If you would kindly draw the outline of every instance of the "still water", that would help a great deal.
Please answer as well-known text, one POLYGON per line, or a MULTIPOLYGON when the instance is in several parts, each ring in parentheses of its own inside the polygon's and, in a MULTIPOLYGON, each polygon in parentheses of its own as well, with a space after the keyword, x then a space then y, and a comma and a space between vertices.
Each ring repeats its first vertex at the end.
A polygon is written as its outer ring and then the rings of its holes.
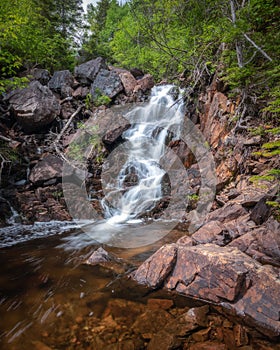
MULTIPOLYGON (((46 236, 42 238, 32 239, 32 235, 28 235, 26 226, 25 233, 29 240, 12 245, 12 239, 1 244, 6 246, 0 249, 1 276, 0 281, 0 349, 25 350, 36 349, 47 350, 46 344, 54 349, 87 349, 84 344, 77 337, 77 328, 85 329, 90 323, 92 327, 100 324, 100 320, 110 301, 117 298, 141 303, 145 302, 146 290, 142 289, 126 277, 129 271, 120 272, 92 266, 84 264, 85 260, 98 247, 93 244, 78 250, 65 250, 65 238, 73 235, 77 235, 79 231, 71 229, 67 232, 64 225, 64 232, 46 236)), ((163 241, 158 242, 151 246, 136 249, 125 249, 109 247, 104 247, 113 254, 127 260, 133 267, 137 266, 165 242, 179 238, 183 233, 178 231, 174 231, 163 241)), ((129 304, 120 311, 125 318, 131 312, 129 304)), ((89 345, 88 349, 102 349, 101 347, 89 345)), ((84 341, 88 335, 80 336, 84 341)), ((93 344, 90 338, 87 344, 93 344)))

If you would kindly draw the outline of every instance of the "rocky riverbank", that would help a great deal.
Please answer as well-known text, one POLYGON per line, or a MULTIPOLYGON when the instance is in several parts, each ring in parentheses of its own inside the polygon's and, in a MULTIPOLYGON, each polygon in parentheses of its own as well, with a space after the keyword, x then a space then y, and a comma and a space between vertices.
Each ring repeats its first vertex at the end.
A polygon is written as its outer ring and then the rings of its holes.
MULTIPOLYGON (((196 91, 186 92, 186 115, 204 135, 208 148, 213 154, 216 166, 217 190, 211 211, 199 224, 195 231, 176 242, 162 247, 136 270, 132 278, 154 290, 163 288, 206 303, 249 327, 254 327, 261 334, 279 341, 280 333, 280 238, 279 209, 277 205, 279 198, 279 177, 268 171, 280 169, 279 153, 264 154, 262 145, 269 144, 276 149, 280 134, 272 123, 260 123, 258 106, 247 103, 246 99, 241 97, 229 98, 224 84, 214 74, 210 82, 196 91), (276 203, 275 208, 267 202, 276 203)), ((86 186, 93 206, 102 217, 99 201, 103 196, 100 179, 102 162, 111 151, 122 142, 122 133, 131 126, 123 116, 134 103, 145 102, 154 83, 152 77, 137 70, 126 70, 107 66, 103 59, 99 58, 76 67, 74 75, 68 71, 55 72, 52 78, 46 70, 36 69, 29 73, 33 79, 27 87, 7 94, 1 102, 2 115, 0 124, 2 157, 1 174, 2 185, 0 219, 3 226, 11 214, 11 205, 19 214, 18 219, 23 223, 32 223, 36 221, 71 220, 63 195, 62 182, 63 161, 70 156, 74 162, 85 165, 90 175, 86 180, 86 186), (99 140, 90 151, 86 160, 76 156, 85 150, 71 147, 83 131, 83 125, 95 130, 99 140)), ((166 340, 165 349, 175 349, 183 345, 185 349, 272 349, 276 347, 251 343, 242 326, 231 323, 229 327, 224 326, 224 318, 204 320, 204 325, 188 318, 193 316, 182 310, 172 318, 166 316, 167 310, 160 308, 167 318, 165 323, 151 335, 148 349, 156 349, 162 338, 166 340), (181 316, 185 334, 168 332, 172 324, 181 324, 181 316), (226 342, 219 348, 215 341, 221 341, 221 336, 226 342), (202 343, 199 348, 192 344, 192 339, 202 343), (193 333, 190 337, 184 338, 188 332, 193 333), (186 330, 188 324, 192 329, 186 330)), ((182 140, 172 139, 168 145, 176 154, 187 169, 189 186, 187 210, 179 226, 187 230, 198 201, 201 182, 201 171, 193 153, 182 140)), ((167 196, 151 215, 160 217, 161 210, 169 200, 167 196)), ((178 178, 177 187, 181 186, 183 180, 178 178)), ((96 322, 102 327, 104 319, 96 322)), ((143 309, 142 316, 148 311, 143 309)))

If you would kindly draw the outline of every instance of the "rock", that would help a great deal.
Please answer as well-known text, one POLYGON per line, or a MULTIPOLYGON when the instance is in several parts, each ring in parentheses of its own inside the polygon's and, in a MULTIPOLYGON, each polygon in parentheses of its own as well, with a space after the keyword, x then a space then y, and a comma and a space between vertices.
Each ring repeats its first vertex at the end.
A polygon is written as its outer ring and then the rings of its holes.
POLYGON ((175 318, 166 311, 161 309, 156 309, 158 310, 148 310, 143 314, 138 317, 135 322, 132 326, 133 331, 140 334, 146 339, 150 339, 161 330, 170 322, 175 318))
POLYGON ((75 110, 72 105, 70 101, 66 102, 61 105, 61 115, 62 119, 66 119, 70 118, 70 117, 75 111, 75 110))
POLYGON ((12 215, 11 207, 10 206, 6 199, 0 196, 0 227, 6 225, 7 221, 12 215))
POLYGON ((152 310, 158 309, 162 309, 167 310, 171 308, 174 304, 173 300, 167 299, 161 299, 149 298, 147 302, 147 307, 152 310))
POLYGON ((68 70, 64 70, 60 71, 55 71, 48 85, 50 89, 54 91, 59 93, 66 87, 72 87, 74 82, 74 78, 70 71, 68 70))
MULTIPOLYGON (((106 148, 110 151, 120 144, 123 140, 122 137, 122 133, 130 127, 130 123, 124 116, 131 108, 131 106, 115 106, 108 109, 100 108, 96 110, 92 118, 85 122, 85 128, 90 131, 92 128, 96 128, 97 132, 104 144, 106 148)), ((78 130, 72 138, 72 142, 79 139, 82 134, 82 130, 78 130)))
POLYGON ((109 253, 101 247, 100 247, 96 250, 95 250, 85 262, 85 264, 93 266, 98 265, 106 268, 113 271, 118 274, 124 273, 128 268, 131 268, 131 265, 127 264, 123 259, 118 258, 114 255, 110 253, 109 253))
POLYGON ((171 334, 165 330, 161 330, 156 334, 154 335, 148 345, 147 350, 166 350, 177 349, 181 346, 182 340, 178 339, 174 334, 171 334))
POLYGON ((135 302, 129 300, 121 299, 110 299, 108 302, 107 306, 103 314, 103 318, 112 315, 113 318, 124 323, 129 327, 131 327, 138 317, 146 311, 146 307, 144 304, 135 302), (129 310, 129 312, 126 311, 129 310))
POLYGON ((73 93, 73 97, 79 99, 85 99, 89 93, 90 91, 89 87, 85 86, 79 86, 73 93))
POLYGON ((137 80, 137 84, 134 89, 134 93, 137 93, 140 89, 142 92, 146 92, 150 90, 151 90, 154 85, 154 80, 151 74, 145 74, 142 79, 137 80))
POLYGON ((34 350, 50 350, 52 349, 40 341, 32 341, 33 347, 34 350))
POLYGON ((243 146, 259 146, 261 142, 261 136, 259 135, 257 136, 255 136, 251 138, 245 140, 243 144, 245 145, 243 146))
POLYGON ((123 86, 121 80, 116 72, 107 70, 105 69, 101 69, 98 73, 94 81, 91 85, 91 87, 90 92, 94 100, 95 99, 101 95, 105 95, 109 97, 109 98, 113 98, 114 97, 123 90, 123 86))
POLYGON ((137 81, 131 73, 127 71, 126 71, 119 73, 119 74, 122 84, 124 88, 125 93, 127 96, 131 96, 132 95, 136 85, 137 85, 138 82, 137 81))
POLYGON ((225 223, 233 220, 239 218, 237 217, 243 216, 247 214, 247 212, 241 205, 233 203, 228 203, 223 207, 216 210, 207 215, 205 222, 214 221, 218 221, 222 223, 225 223))
POLYGON ((51 179, 55 179, 63 177, 62 176, 63 161, 59 158, 57 156, 51 155, 47 155, 47 156, 37 163, 34 168, 32 168, 29 178, 30 181, 34 184, 41 184, 51 179))
POLYGON ((171 334, 175 334, 180 337, 184 337, 189 333, 200 327, 206 327, 207 325, 207 313, 209 312, 209 308, 207 305, 201 307, 188 309, 188 311, 170 322, 166 325, 166 330, 168 330, 171 334))
POLYGON ((48 87, 42 85, 37 81, 32 81, 29 86, 23 89, 18 89, 14 91, 7 95, 5 99, 8 100, 11 105, 13 111, 17 120, 23 127, 27 132, 29 132, 40 129, 40 128, 49 124, 59 115, 60 111, 60 104, 51 91, 48 87))
POLYGON ((203 329, 197 332, 192 334, 192 337, 194 341, 199 342, 203 342, 209 339, 209 333, 210 335, 211 328, 209 327, 210 328, 203 329))
POLYGON ((259 225, 266 221, 270 215, 271 211, 271 207, 270 206, 266 204, 266 202, 268 199, 268 197, 266 196, 259 200, 259 201, 256 205, 252 211, 250 215, 251 220, 252 220, 258 225, 259 225))
POLYGON ((234 157, 228 157, 226 160, 222 161, 216 169, 217 179, 217 186, 216 184, 217 191, 219 191, 225 187, 232 179, 236 172, 237 168, 237 163, 234 157))
POLYGON ((108 68, 105 62, 104 58, 98 57, 98 58, 91 60, 80 65, 76 67, 75 68, 74 75, 77 80, 83 85, 87 85, 89 86, 95 79, 98 73, 101 69, 106 69, 108 68))
POLYGON ((275 337, 280 335, 280 323, 279 318, 280 298, 276 297, 279 293, 280 287, 279 275, 268 266, 263 266, 236 248, 228 247, 221 247, 211 244, 188 246, 170 244, 163 247, 152 256, 136 270, 134 277, 139 283, 148 285, 154 288, 162 285, 183 295, 197 299, 201 299, 221 306, 226 310, 230 310, 241 317, 250 324, 266 335, 275 337))
POLYGON ((210 243, 214 242, 219 245, 223 245, 227 244, 224 241, 224 237, 227 232, 227 231, 224 225, 218 221, 211 221, 207 223, 192 235, 192 239, 198 244, 210 243))
POLYGON ((174 244, 170 244, 162 247, 153 255, 144 262, 137 270, 133 277, 137 282, 141 284, 145 284, 152 288, 158 288, 164 281, 172 270, 176 262, 177 252, 177 246, 174 244))
POLYGON ((228 350, 228 347, 224 344, 219 343, 210 341, 205 342, 199 343, 194 344, 189 347, 189 350, 228 350))
POLYGON ((243 235, 235 240, 228 245, 236 247, 240 250, 253 257, 257 260, 263 263, 269 263, 273 265, 280 266, 280 223, 272 218, 270 218, 265 224, 260 227, 254 229, 243 235))
POLYGON ((220 144, 225 138, 227 134, 227 117, 225 114, 229 111, 227 104, 227 98, 224 94, 220 92, 216 92, 213 96, 211 95, 208 100, 204 102, 203 108, 203 114, 201 117, 201 129, 206 139, 212 148, 217 148, 220 144))
POLYGON ((238 347, 244 346, 248 344, 249 342, 248 336, 246 331, 243 326, 239 325, 235 325, 233 329, 234 337, 235 341, 235 345, 238 347))
POLYGON ((35 68, 31 70, 30 73, 34 79, 39 81, 42 85, 47 85, 51 77, 49 71, 45 69, 35 68))
POLYGON ((143 71, 137 68, 132 68, 131 70, 130 68, 130 73, 132 74, 134 78, 139 80, 140 79, 144 76, 144 75, 143 71))

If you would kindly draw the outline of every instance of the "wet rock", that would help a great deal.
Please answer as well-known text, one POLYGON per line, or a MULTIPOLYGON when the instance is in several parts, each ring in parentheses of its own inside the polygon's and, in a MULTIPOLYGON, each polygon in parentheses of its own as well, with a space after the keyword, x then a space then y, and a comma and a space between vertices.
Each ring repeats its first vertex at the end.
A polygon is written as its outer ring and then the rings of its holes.
POLYGON ((170 244, 162 247, 153 255, 142 264, 137 270, 134 276, 134 278, 137 282, 141 284, 145 284, 153 288, 156 288, 160 286, 171 272, 176 262, 177 252, 177 246, 174 244, 170 244))
POLYGON ((189 333, 200 327, 206 327, 207 325, 207 313, 209 312, 209 308, 207 305, 201 307, 189 309, 187 312, 181 315, 174 320, 170 322, 166 325, 166 328, 170 333, 175 334, 180 337, 184 337, 185 336, 189 333))
POLYGON ((131 265, 126 262, 122 259, 121 259, 110 253, 109 253, 101 247, 100 247, 95 251, 90 255, 90 256, 85 262, 85 264, 94 266, 97 265, 101 266, 105 268, 113 271, 118 274, 122 274, 123 273, 130 268, 131 268, 131 265))
POLYGON ((183 341, 179 339, 173 334, 171 334, 165 330, 161 330, 156 334, 154 335, 148 345, 147 350, 168 350, 177 349, 181 346, 182 342, 183 341))
POLYGON ((72 87, 74 82, 74 78, 70 71, 68 70, 64 70, 60 71, 55 71, 53 75, 48 84, 48 85, 50 89, 55 91, 56 92, 61 92, 66 86, 71 87, 72 87))
POLYGON ((106 316, 112 315, 113 318, 118 320, 119 323, 126 324, 130 328, 137 318, 139 316, 145 312, 147 307, 143 304, 128 300, 122 299, 111 299, 108 303, 106 308, 103 314, 103 317, 108 317, 106 316), (129 312, 126 311, 129 310, 129 312))
POLYGON ((62 176, 63 161, 59 158, 56 156, 52 155, 48 155, 45 157, 35 165, 31 171, 29 178, 30 181, 34 184, 41 184, 48 181, 48 180, 55 179, 63 177, 62 176))
POLYGON ((105 69, 101 69, 97 75, 94 81, 91 86, 90 92, 94 100, 95 99, 101 95, 105 95, 109 97, 109 98, 113 98, 114 97, 123 90, 123 86, 121 80, 116 72, 107 70, 105 69))
POLYGON ((192 334, 192 339, 197 342, 203 342, 209 339, 209 335, 210 335, 211 328, 209 327, 210 328, 203 329, 197 332, 192 334))
POLYGON ((36 350, 50 350, 52 349, 45 344, 40 341, 33 341, 32 343, 34 347, 33 349, 36 350))
POLYGON ((167 299, 158 299, 150 298, 152 299, 148 299, 147 303, 147 307, 152 310, 158 309, 162 309, 167 310, 171 308, 174 304, 173 300, 167 299))
POLYGON ((165 327, 168 323, 174 319, 175 318, 166 311, 161 309, 157 309, 159 310, 148 310, 144 313, 138 317, 134 324, 132 326, 133 331, 142 335, 144 339, 150 339, 154 336, 153 335, 157 333, 165 327))
POLYGON ((258 225, 259 225, 266 221, 270 215, 271 211, 271 207, 268 205, 266 203, 269 197, 265 196, 258 202, 252 211, 250 215, 251 220, 252 220, 258 225))
POLYGON ((189 350, 228 350, 228 347, 224 344, 223 344, 216 342, 209 341, 205 342, 199 343, 194 344, 189 347, 189 350))
POLYGON ((95 79, 98 73, 101 69, 107 69, 107 66, 104 59, 100 57, 97 58, 92 60, 91 60, 80 65, 76 67, 75 68, 74 75, 77 80, 83 85, 87 85, 89 86, 95 79))
POLYGON ((0 227, 5 226, 8 220, 12 214, 10 206, 6 199, 0 196, 0 227))
POLYGON ((60 104, 51 91, 48 87, 42 85, 37 81, 32 81, 29 86, 23 89, 18 89, 9 94, 6 98, 11 105, 13 111, 17 120, 24 128, 28 132, 40 129, 40 128, 49 124, 59 115, 60 111, 60 104))
POLYGON ((35 68, 31 70, 30 73, 34 79, 39 81, 42 85, 47 85, 51 77, 49 71, 45 69, 35 68))

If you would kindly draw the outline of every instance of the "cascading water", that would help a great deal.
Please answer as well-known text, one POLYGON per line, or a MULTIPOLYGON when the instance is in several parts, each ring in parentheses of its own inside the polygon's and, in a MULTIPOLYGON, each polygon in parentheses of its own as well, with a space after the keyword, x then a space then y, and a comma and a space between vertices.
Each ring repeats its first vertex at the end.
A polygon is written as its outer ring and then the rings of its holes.
POLYGON ((180 127, 182 123, 183 115, 183 100, 178 89, 171 85, 159 86, 153 88, 150 102, 145 106, 135 108, 125 116, 133 126, 122 135, 128 145, 125 149, 126 157, 126 162, 121 168, 114 186, 109 183, 105 185, 109 188, 105 197, 102 201, 105 217, 108 224, 115 224, 127 222, 154 208, 156 204, 163 196, 162 186, 163 182, 163 178, 166 173, 159 165, 161 159, 165 153, 167 139, 172 135, 178 139, 180 135, 180 127), (127 186, 130 180, 132 186, 127 186))

